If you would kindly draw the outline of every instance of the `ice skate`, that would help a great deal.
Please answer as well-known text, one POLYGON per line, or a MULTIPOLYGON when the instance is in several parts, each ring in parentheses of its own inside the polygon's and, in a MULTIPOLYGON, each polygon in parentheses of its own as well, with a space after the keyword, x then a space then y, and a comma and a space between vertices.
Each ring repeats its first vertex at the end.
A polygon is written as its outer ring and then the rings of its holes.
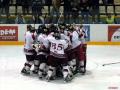
POLYGON ((38 69, 36 69, 31 72, 34 74, 38 74, 38 69))
POLYGON ((30 75, 30 70, 27 70, 23 68, 21 71, 22 74, 26 75, 30 75))
POLYGON ((70 82, 73 78, 73 76, 71 75, 66 75, 68 76, 64 77, 64 82, 70 82))
POLYGON ((46 82, 47 80, 48 82, 52 80, 55 80, 55 76, 48 76, 47 74, 46 78, 46 82))
POLYGON ((39 79, 43 79, 45 77, 43 75, 39 75, 39 79))
POLYGON ((80 74, 85 75, 86 71, 86 68, 84 67, 80 67, 79 72, 80 74))
POLYGON ((38 74, 39 79, 43 79, 44 75, 43 77, 43 72, 39 71, 38 74))

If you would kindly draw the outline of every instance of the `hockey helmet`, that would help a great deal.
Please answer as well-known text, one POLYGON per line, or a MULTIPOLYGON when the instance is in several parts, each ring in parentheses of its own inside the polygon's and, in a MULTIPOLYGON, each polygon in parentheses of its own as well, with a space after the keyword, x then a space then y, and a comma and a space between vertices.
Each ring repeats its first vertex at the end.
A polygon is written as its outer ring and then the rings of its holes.
POLYGON ((58 25, 60 29, 65 29, 66 28, 66 24, 63 22, 64 23, 59 23, 59 25, 58 25))
POLYGON ((43 25, 39 25, 37 30, 37 34, 43 33, 43 25))
POLYGON ((54 35, 52 35, 56 38, 55 39, 59 40, 57 39, 61 39, 61 35, 59 31, 57 29, 55 32, 54 30, 54 35))
POLYGON ((58 30, 57 26, 53 24, 51 24, 49 28, 50 33, 51 32, 54 32, 58 30))
POLYGON ((73 31, 74 29, 73 25, 70 24, 68 27, 69 32, 70 31, 73 31))
POLYGON ((36 31, 35 28, 36 27, 31 27, 30 32, 34 33, 36 31))
POLYGON ((27 24, 27 31, 30 31, 32 27, 33 26, 29 24, 28 26, 27 24))
POLYGON ((49 33, 49 29, 44 25, 42 27, 42 33, 44 34, 48 34, 49 33))

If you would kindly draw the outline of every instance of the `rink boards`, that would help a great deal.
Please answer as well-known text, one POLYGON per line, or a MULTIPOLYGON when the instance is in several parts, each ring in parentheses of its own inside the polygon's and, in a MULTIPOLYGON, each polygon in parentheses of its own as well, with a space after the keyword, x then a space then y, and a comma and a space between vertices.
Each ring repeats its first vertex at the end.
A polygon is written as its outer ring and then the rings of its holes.
MULTIPOLYGON (((120 42, 87 42, 87 45, 120 45, 120 42)), ((24 45, 24 42, 14 41, 6 41, 8 42, 4 41, 0 41, 0 45, 24 45)))
MULTIPOLYGON (((86 24, 84 25, 86 36, 87 36, 86 41, 87 39, 87 44, 90 45, 120 45, 120 25, 118 24, 86 24)), ((24 43, 24 35, 26 31, 27 27, 27 25, 25 24, 1 24, 0 27, 0 45, 23 45, 24 43)), ((32 26, 33 26, 37 29, 39 25, 40 24, 32 24, 32 26)))

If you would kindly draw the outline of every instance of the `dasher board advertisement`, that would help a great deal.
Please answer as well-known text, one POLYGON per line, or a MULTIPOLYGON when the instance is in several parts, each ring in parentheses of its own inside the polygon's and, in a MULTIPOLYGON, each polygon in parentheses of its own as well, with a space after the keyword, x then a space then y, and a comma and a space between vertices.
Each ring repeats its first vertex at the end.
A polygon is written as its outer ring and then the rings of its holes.
POLYGON ((0 41, 18 41, 18 26, 0 26, 0 41))

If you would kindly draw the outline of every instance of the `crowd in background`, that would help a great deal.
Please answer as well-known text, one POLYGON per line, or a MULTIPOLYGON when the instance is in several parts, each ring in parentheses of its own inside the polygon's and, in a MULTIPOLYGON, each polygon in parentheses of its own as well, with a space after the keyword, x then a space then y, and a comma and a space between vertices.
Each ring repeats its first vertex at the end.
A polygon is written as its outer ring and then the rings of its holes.
MULTIPOLYGON (((3 14, 7 16, 7 19, 10 15, 10 11, 9 13, 10 8, 9 6, 11 5, 15 5, 16 10, 15 13, 16 16, 15 23, 22 24, 26 23, 26 22, 23 16, 22 18, 21 16, 20 21, 18 17, 23 15, 27 15, 32 14, 31 23, 56 23, 60 22, 71 23, 90 23, 90 19, 92 22, 93 23, 99 23, 100 21, 100 12, 99 5, 100 0, 16 0, 14 3, 14 0, 0 0, 0 15, 4 15, 3 14), (17 10, 18 6, 22 6, 22 13, 19 13, 17 10), (45 5, 46 6, 48 6, 48 11, 45 13, 43 13, 45 5), (60 7, 63 6, 63 12, 61 12, 60 7), (80 17, 82 18, 81 20, 79 19, 80 17), (32 10, 31 12, 29 11, 32 10)), ((107 5, 110 4, 114 4, 114 0, 101 0, 103 5, 106 5, 105 10, 107 16, 109 13, 107 13, 107 5)), ((112 11, 115 11, 115 7, 114 10, 112 11)), ((114 23, 116 22, 111 22, 114 23)), ((115 15, 115 12, 114 13, 115 15)))

